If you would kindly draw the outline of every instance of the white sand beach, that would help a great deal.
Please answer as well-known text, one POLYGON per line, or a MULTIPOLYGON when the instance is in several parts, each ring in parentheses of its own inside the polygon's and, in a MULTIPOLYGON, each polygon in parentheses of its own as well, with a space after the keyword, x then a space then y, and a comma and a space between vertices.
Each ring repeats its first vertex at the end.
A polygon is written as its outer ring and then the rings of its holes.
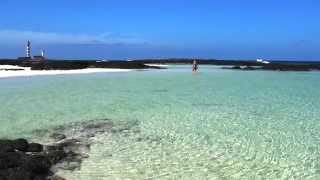
POLYGON ((130 69, 111 69, 93 68, 74 70, 31 70, 30 67, 23 67, 7 65, 0 65, 0 78, 18 77, 29 76, 51 75, 56 75, 75 74, 81 74, 100 73, 119 72, 126 72, 133 71, 130 69), (25 69, 23 70, 17 70, 19 69, 25 69), (8 69, 10 70, 5 70, 8 69))

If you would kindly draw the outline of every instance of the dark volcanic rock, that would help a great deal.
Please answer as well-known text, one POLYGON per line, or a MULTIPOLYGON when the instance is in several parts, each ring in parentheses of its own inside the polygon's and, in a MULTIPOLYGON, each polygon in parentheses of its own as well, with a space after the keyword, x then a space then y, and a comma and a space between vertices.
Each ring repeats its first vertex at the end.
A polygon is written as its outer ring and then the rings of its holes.
POLYGON ((46 179, 47 176, 51 173, 50 169, 52 165, 48 158, 44 155, 31 155, 21 151, 18 151, 14 152, 4 152, 0 153, 0 180, 4 179, 5 180, 23 180, 46 179))
POLYGON ((68 156, 66 152, 62 150, 54 150, 56 151, 51 151, 47 153, 47 155, 48 159, 52 162, 51 163, 55 164, 60 162, 62 160, 68 156))
POLYGON ((14 148, 13 143, 11 140, 0 140, 0 153, 3 152, 14 152, 14 148))
POLYGON ((320 70, 320 65, 316 64, 285 64, 275 63, 272 63, 268 64, 258 64, 253 66, 247 65, 245 67, 241 68, 241 67, 237 65, 230 68, 231 67, 223 67, 223 69, 227 69, 242 70, 261 70, 280 71, 309 71, 320 70))
MULTIPOLYGON (((36 175, 29 171, 23 168, 19 167, 15 168, 13 168, 7 169, 5 172, 4 170, 0 171, 0 180, 1 180, 1 176, 2 176, 4 180, 34 180, 36 175)), ((44 179, 45 178, 41 179, 44 180, 44 179)))
POLYGON ((23 156, 18 152, 4 152, 6 153, 2 152, 4 153, 0 153, 0 169, 4 169, 13 168, 17 167, 21 165, 23 161, 23 156))
POLYGON ((102 62, 79 60, 46 60, 48 61, 34 63, 32 62, 23 62, 19 65, 27 67, 31 67, 32 70, 70 70, 75 69, 96 68, 111 68, 130 69, 150 69, 148 68, 156 69, 160 69, 159 67, 149 66, 145 65, 143 62, 135 61, 114 61, 102 62))
POLYGON ((137 121, 122 123, 115 123, 107 119, 102 119, 100 120, 96 120, 83 122, 73 123, 69 125, 53 129, 53 131, 47 131, 46 137, 50 137, 55 140, 48 145, 43 145, 36 143, 32 143, 28 144, 28 141, 24 139, 8 140, 0 140, 0 180, 46 180, 50 179, 52 180, 57 179, 62 180, 64 179, 53 175, 60 170, 64 170, 73 171, 80 168, 84 158, 89 158, 88 154, 91 144, 95 139, 90 137, 103 133, 118 133, 129 134, 135 130, 138 125, 137 121), (55 132, 55 133, 50 136, 50 132, 55 132), (67 138, 64 134, 68 134, 67 138))
POLYGON ((61 150, 62 152, 64 148, 62 147, 64 146, 54 145, 48 145, 44 147, 45 151, 49 153, 50 152, 57 151, 61 150))
POLYGON ((29 145, 27 140, 25 139, 15 139, 17 140, 13 140, 13 145, 14 149, 21 151, 27 151, 29 145))
POLYGON ((30 143, 28 147, 27 152, 39 152, 43 151, 43 146, 41 144, 35 143, 30 143))
MULTIPOLYGON (((34 70, 66 70, 73 69, 96 68, 111 68, 134 69, 138 69, 159 68, 158 67, 147 66, 143 64, 191 64, 194 59, 182 58, 170 58, 168 59, 142 59, 130 61, 123 61, 119 60, 115 61, 106 61, 84 60, 51 60, 49 59, 44 62, 36 63, 28 61, 24 61, 15 59, 0 59, 0 65, 17 65, 25 67, 30 67, 34 70)), ((309 61, 303 60, 297 61, 275 60, 271 61, 270 64, 264 64, 260 62, 253 60, 228 60, 206 59, 197 59, 199 64, 218 65, 248 66, 255 67, 262 67, 260 69, 265 70, 288 71, 303 71, 320 70, 320 63, 313 61, 309 61)), ((229 67, 224 69, 230 69, 229 67)))
POLYGON ((40 155, 31 155, 33 156, 28 156, 23 164, 23 168, 32 172, 39 174, 46 174, 48 173, 51 166, 52 165, 50 161, 46 156, 40 155))
POLYGON ((104 122, 101 122, 93 124, 90 124, 84 125, 84 129, 99 129, 112 128, 114 125, 112 122, 108 121, 104 122))
MULTIPOLYGON (((36 143, 32 143, 28 144, 28 141, 24 139, 8 140, 0 140, 0 180, 44 180, 46 179, 60 168, 61 169, 70 170, 74 170, 80 168, 82 160, 86 155, 81 153, 89 151, 90 146, 85 140, 85 143, 77 139, 66 139, 65 135, 61 134, 56 134, 55 138, 60 141, 57 141, 53 144, 49 146, 44 146, 40 144, 36 143)), ((94 129, 101 127, 100 125, 94 126, 86 127, 94 129)))

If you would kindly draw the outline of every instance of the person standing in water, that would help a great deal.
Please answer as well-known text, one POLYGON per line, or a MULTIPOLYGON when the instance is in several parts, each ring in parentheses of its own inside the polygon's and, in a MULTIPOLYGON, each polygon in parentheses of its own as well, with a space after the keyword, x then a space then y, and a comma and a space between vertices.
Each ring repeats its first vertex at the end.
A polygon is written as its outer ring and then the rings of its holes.
POLYGON ((196 60, 193 60, 192 70, 193 72, 197 72, 198 68, 198 64, 196 60))

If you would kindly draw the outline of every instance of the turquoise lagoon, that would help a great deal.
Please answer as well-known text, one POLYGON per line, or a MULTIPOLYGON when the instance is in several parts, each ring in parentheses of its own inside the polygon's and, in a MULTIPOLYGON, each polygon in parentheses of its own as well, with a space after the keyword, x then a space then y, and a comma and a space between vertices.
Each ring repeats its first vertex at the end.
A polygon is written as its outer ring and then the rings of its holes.
POLYGON ((79 75, 38 76, 0 79, 0 137, 12 138, 23 137, 35 140, 42 138, 33 130, 52 128, 56 126, 75 122, 106 118, 116 122, 138 122, 139 133, 129 134, 103 134, 96 137, 88 158, 83 163, 81 169, 73 172, 61 172, 61 175, 69 179, 204 179, 320 179, 320 72, 237 71, 231 70, 223 70, 216 66, 200 66, 200 72, 192 74, 189 66, 171 66, 165 70, 152 70, 121 73, 103 73, 79 75), (152 138, 158 141, 143 140, 152 138))

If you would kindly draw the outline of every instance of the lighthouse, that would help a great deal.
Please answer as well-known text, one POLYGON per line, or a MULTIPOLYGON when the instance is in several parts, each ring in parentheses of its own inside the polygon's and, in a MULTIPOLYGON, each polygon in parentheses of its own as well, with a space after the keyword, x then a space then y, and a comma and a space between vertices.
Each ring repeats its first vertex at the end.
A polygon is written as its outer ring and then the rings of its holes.
POLYGON ((36 55, 32 57, 31 52, 31 43, 28 39, 26 46, 26 56, 24 57, 18 57, 18 60, 20 60, 24 62, 25 63, 40 63, 46 60, 45 55, 45 51, 43 50, 41 50, 41 55, 36 55))
POLYGON ((26 57, 31 58, 31 43, 28 39, 26 49, 26 57))

